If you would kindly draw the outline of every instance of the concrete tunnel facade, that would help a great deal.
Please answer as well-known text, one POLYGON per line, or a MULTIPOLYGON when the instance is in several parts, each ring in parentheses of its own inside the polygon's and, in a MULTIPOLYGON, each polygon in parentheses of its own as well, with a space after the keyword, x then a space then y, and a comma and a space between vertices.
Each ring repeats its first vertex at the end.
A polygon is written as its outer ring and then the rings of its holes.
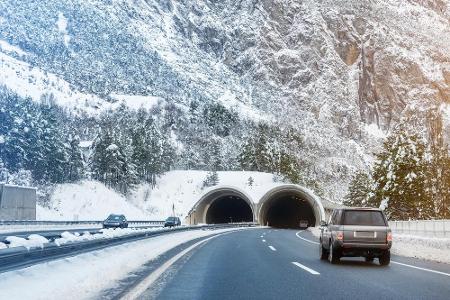
POLYGON ((192 225, 199 224, 215 224, 235 222, 254 222, 262 225, 266 225, 281 228, 298 228, 300 220, 307 220, 309 226, 315 226, 325 219, 325 212, 321 201, 311 190, 298 185, 287 184, 268 187, 266 192, 259 196, 252 196, 244 190, 233 186, 217 186, 206 191, 194 205, 186 217, 185 222, 192 225))

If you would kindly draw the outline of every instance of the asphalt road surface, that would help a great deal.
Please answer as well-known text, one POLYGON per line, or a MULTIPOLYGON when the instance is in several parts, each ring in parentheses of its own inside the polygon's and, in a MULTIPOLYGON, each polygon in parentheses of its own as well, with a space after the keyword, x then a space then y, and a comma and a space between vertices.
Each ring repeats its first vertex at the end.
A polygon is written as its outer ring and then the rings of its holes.
POLYGON ((363 258, 342 258, 340 264, 335 265, 319 260, 317 240, 310 232, 294 230, 279 230, 263 228, 229 233, 214 238, 195 248, 176 262, 141 295, 142 299, 352 299, 450 299, 450 265, 423 261, 404 257, 392 256, 392 263, 386 267, 380 266, 377 260, 373 263, 366 263, 363 258))

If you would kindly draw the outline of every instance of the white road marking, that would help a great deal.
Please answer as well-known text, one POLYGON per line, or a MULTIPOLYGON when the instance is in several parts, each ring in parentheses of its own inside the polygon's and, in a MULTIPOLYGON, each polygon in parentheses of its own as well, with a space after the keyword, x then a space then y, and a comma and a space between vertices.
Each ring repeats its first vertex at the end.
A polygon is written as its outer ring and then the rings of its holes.
POLYGON ((276 251, 276 249, 272 246, 268 246, 272 251, 276 251))
POLYGON ((131 290, 120 298, 124 300, 136 299, 144 293, 162 274, 182 257, 190 251, 200 245, 212 239, 222 235, 232 233, 227 231, 226 233, 218 234, 200 241, 192 245, 176 255, 162 265, 143 280, 131 290))
POLYGON ((262 235, 259 237, 263 238, 265 236, 262 235))
POLYGON ((302 269, 314 275, 320 275, 320 273, 312 269, 301 264, 297 262, 293 262, 291 263, 302 269))
POLYGON ((321 243, 314 241, 304 238, 299 235, 302 232, 306 230, 302 230, 298 232, 297 231, 296 236, 299 238, 307 242, 318 245, 319 244, 321 243))
POLYGON ((267 241, 264 239, 261 241, 265 243, 267 241))
POLYGON ((419 267, 411 265, 398 262, 394 261, 391 261, 391 263, 400 265, 416 269, 424 271, 438 274, 450 277, 450 274, 448 273, 443 272, 430 269, 424 268, 419 267))

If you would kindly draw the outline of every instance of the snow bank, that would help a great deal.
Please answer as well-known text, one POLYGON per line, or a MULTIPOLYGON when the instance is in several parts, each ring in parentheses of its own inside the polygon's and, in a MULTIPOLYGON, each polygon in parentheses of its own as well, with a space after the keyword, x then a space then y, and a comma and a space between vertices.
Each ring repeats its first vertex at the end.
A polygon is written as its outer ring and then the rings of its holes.
POLYGON ((24 247, 28 249, 33 248, 43 248, 44 244, 49 242, 45 237, 35 234, 31 234, 27 239, 19 237, 11 236, 7 237, 6 239, 10 244, 9 243, 9 248, 20 247, 24 247))
POLYGON ((181 244, 194 239, 220 233, 225 233, 237 229, 224 229, 222 230, 198 230, 186 232, 179 232, 121 245, 49 262, 29 267, 24 271, 18 270, 0 274, 0 299, 72 299, 75 294, 77 299, 96 299, 101 298, 101 291, 115 286, 119 280, 129 277, 131 272, 138 270, 141 266, 167 251, 181 244))
MULTIPOLYGON (((130 198, 131 202, 142 209, 150 213, 154 219, 163 219, 172 214, 172 207, 174 204, 176 214, 182 218, 186 215, 196 202, 210 189, 215 188, 203 188, 203 182, 207 175, 208 171, 185 171, 180 170, 168 172, 158 179, 156 185, 153 189, 147 184, 139 186, 130 198)), ((220 186, 232 186, 245 191, 254 201, 258 200, 271 188, 281 184, 273 182, 273 174, 260 172, 234 171, 223 171, 218 173, 220 186), (253 183, 249 187, 249 178, 253 178, 253 183)))
MULTIPOLYGON (((91 181, 84 181, 78 184, 63 184, 58 186, 51 197, 50 209, 37 206, 37 219, 42 220, 104 220, 110 213, 125 214, 130 221, 139 219, 148 220, 163 220, 172 214, 172 207, 175 206, 175 213, 182 219, 208 189, 203 187, 203 182, 207 175, 208 171, 171 171, 157 179, 156 185, 153 189, 149 184, 141 184, 127 199, 118 193, 106 187, 101 182, 91 181)), ((273 181, 273 174, 257 172, 244 172, 224 171, 219 173, 219 185, 232 186, 244 190, 255 201, 261 198, 266 191, 280 184, 273 181), (253 178, 253 184, 249 186, 249 178, 253 178)))
POLYGON ((80 234, 78 233, 64 232, 61 234, 61 238, 55 239, 55 244, 59 246, 67 243, 76 242, 89 241, 87 240, 109 239, 124 236, 132 234, 164 230, 164 228, 158 227, 153 228, 140 229, 136 228, 131 228, 103 229, 99 231, 102 233, 95 234, 91 234, 87 231, 80 234))
POLYGON ((144 220, 152 217, 129 202, 120 194, 108 188, 100 182, 92 181, 84 181, 77 184, 66 184, 58 185, 51 197, 50 204, 50 209, 39 206, 37 208, 37 220, 104 220, 110 213, 125 214, 129 220, 144 220))
POLYGON ((392 253, 397 255, 417 258, 422 259, 429 260, 446 263, 450 264, 450 238, 429 238, 425 237, 402 234, 394 234, 393 239, 393 245, 391 251, 392 253))

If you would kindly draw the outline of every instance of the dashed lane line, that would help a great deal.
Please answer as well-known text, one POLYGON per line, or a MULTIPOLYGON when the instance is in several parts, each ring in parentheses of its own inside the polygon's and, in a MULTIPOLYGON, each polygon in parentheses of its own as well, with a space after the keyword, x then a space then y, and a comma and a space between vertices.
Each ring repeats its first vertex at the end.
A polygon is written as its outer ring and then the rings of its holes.
POLYGON ((272 246, 268 246, 272 251, 276 251, 276 249, 272 246))
POLYGON ((312 269, 301 264, 297 262, 293 262, 291 263, 298 267, 314 275, 320 275, 320 273, 312 269))

